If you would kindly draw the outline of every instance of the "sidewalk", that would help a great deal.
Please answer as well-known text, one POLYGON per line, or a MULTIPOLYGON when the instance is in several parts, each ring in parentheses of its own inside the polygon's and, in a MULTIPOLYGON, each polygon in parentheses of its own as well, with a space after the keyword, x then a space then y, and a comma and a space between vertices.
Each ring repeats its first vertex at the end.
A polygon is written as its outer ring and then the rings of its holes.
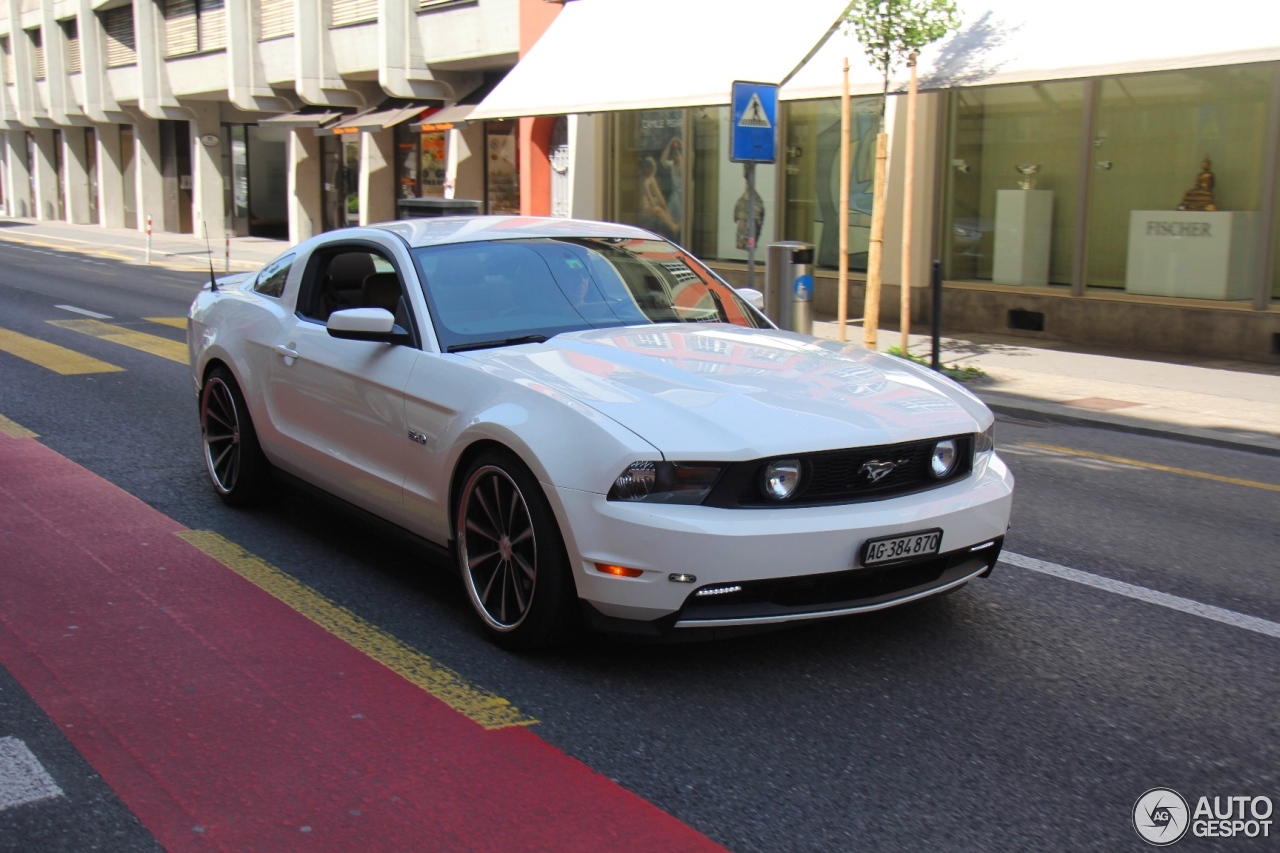
MULTIPOLYGON (((1055 342, 1005 336, 965 335, 963 339, 944 338, 943 363, 980 367, 987 377, 968 386, 995 410, 1008 415, 1098 425, 1280 455, 1280 366, 1193 358, 1157 360, 1144 353, 1078 351, 1055 342)), ((59 250, 84 252, 132 263, 144 263, 146 236, 133 230, 0 218, 0 238, 59 250)), ((182 269, 208 270, 208 254, 203 240, 192 235, 153 234, 152 262, 182 269)), ((254 271, 287 249, 287 242, 260 238, 231 238, 231 271, 254 271)), ((813 324, 816 336, 838 339, 836 323, 823 319, 813 324)), ((225 244, 212 245, 215 273, 225 272, 225 244)), ((881 329, 877 342, 882 350, 898 344, 899 333, 881 329)), ((912 335, 912 353, 928 357, 929 337, 912 335)), ((862 326, 850 323, 846 339, 861 343, 862 326)))
MULTIPOLYGON (((76 251, 138 264, 146 262, 146 234, 132 229, 121 229, 26 219, 0 218, 0 239, 62 250, 76 251)), ((255 271, 289 247, 287 241, 250 237, 231 237, 230 242, 230 262, 228 270, 226 241, 212 241, 207 247, 202 235, 152 232, 152 264, 187 270, 208 270, 211 252, 215 273, 255 271)))
MULTIPOLYGON (((988 335, 967 335, 962 339, 943 337, 941 355, 944 364, 979 367, 987 376, 967 385, 995 411, 1009 415, 1106 426, 1134 432, 1169 436, 1201 443, 1280 455, 1280 365, 1205 359, 1153 360, 1149 354, 1132 352, 1083 352, 1052 341, 988 335)), ((911 353, 929 358, 932 342, 927 335, 911 335, 911 353)), ((817 320, 813 333, 821 338, 838 339, 837 323, 817 320)), ((899 331, 880 329, 877 344, 882 351, 900 343, 899 331)), ((846 339, 861 344, 862 325, 849 324, 846 339)))

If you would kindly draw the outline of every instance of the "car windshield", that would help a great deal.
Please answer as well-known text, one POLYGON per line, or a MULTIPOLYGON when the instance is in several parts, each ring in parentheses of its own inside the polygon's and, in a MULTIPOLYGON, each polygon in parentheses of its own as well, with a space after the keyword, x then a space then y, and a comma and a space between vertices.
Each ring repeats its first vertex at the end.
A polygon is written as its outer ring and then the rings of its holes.
POLYGON ((442 349, 459 350, 545 339, 565 331, 672 322, 722 322, 751 327, 765 326, 765 321, 732 290, 675 245, 658 239, 559 238, 493 241, 420 248, 413 252, 442 349))

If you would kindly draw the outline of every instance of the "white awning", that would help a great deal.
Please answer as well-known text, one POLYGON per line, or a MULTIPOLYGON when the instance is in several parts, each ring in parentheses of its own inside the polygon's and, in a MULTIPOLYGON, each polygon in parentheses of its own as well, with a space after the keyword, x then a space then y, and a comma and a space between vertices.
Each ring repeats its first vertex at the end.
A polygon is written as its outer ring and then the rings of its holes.
POLYGON ((622 110, 728 104, 734 80, 778 84, 799 65, 842 16, 850 0, 732 0, 575 0, 568 2, 530 50, 471 116, 472 120, 622 110))
POLYGON ((317 135, 345 134, 363 131, 378 132, 418 116, 426 110, 439 104, 393 99, 386 100, 377 106, 335 123, 321 128, 317 131, 317 135))
POLYGON ((258 119, 258 124, 269 124, 292 127, 317 127, 339 118, 352 112, 350 108, 309 105, 290 113, 258 119))
MULTIPOLYGON (((1172 0, 1156 3, 1119 0, 970 0, 961 4, 964 19, 958 32, 923 51, 919 63, 920 86, 926 89, 1033 82, 1249 63, 1280 59, 1280 4, 1273 0, 1217 0, 1207 3, 1172 0)), ((851 91, 857 95, 879 94, 884 83, 881 74, 868 63, 863 48, 853 36, 837 32, 780 92, 784 100, 836 97, 840 95, 842 59, 849 57, 851 91)), ((898 68, 891 92, 905 87, 906 68, 898 68)))

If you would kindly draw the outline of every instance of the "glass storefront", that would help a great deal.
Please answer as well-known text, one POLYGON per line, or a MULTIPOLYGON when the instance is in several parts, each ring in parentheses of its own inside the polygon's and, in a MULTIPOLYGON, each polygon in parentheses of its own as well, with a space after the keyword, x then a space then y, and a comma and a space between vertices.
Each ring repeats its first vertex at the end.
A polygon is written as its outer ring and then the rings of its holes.
POLYGON ((397 197, 401 199, 422 198, 443 198, 446 175, 446 132, 419 132, 412 129, 408 122, 395 126, 397 197))
MULTIPOLYGON (((747 260, 747 241, 753 233, 744 164, 730 162, 730 111, 728 107, 704 107, 685 110, 654 110, 620 113, 613 119, 613 220, 641 226, 689 248, 698 257, 709 260, 747 260)), ((776 166, 760 164, 756 166, 754 235, 757 241, 757 262, 763 261, 763 246, 777 237, 776 166)))
POLYGON ((1252 299, 1252 283, 1245 277, 1218 286, 1209 256, 1227 257, 1234 250, 1248 257, 1256 248, 1256 220, 1262 189, 1264 141, 1273 71, 1270 66, 1240 66, 1106 78, 1100 82, 1088 248, 1088 286, 1155 293, 1157 282, 1148 280, 1158 273, 1130 270, 1138 259, 1129 257, 1131 241, 1139 247, 1150 229, 1151 240, 1162 239, 1156 253, 1173 244, 1164 233, 1174 229, 1185 243, 1195 243, 1196 249, 1172 262, 1194 263, 1203 259, 1204 269, 1196 282, 1167 284, 1161 294, 1205 298, 1252 299), (1188 205, 1195 211, 1198 195, 1187 198, 1191 189, 1210 190, 1215 208, 1205 216, 1158 216, 1188 205), (1131 236, 1131 226, 1142 232, 1131 236))
POLYGON ((947 155, 944 161, 947 208, 941 241, 946 279, 962 281, 984 281, 1020 285, 1071 284, 1085 85, 1079 81, 957 90, 950 93, 947 155), (1025 258, 1028 232, 1041 244, 1047 243, 1047 268, 1043 244, 1035 247, 1038 261, 1025 258))
POLYGON ((322 226, 325 231, 359 224, 359 181, 361 133, 348 134, 320 136, 320 141, 322 193, 322 226))
MULTIPOLYGON (((785 175, 785 239, 809 242, 815 245, 815 264, 820 267, 835 269, 839 264, 839 222, 841 123, 839 99, 787 103, 785 146, 783 152, 785 175)), ((850 271, 866 271, 871 219, 875 158, 875 141, 879 127, 880 97, 854 98, 851 103, 850 154, 851 158, 848 249, 850 271)))

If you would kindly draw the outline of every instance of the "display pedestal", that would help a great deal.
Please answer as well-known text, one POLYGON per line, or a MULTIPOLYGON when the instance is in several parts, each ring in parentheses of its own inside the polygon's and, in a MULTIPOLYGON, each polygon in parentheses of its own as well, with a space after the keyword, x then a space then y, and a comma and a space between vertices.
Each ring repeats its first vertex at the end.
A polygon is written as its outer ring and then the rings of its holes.
POLYGON ((1257 213, 1250 211, 1131 211, 1125 291, 1136 294, 1227 300, 1247 299, 1251 297, 1257 235, 1257 213))
POLYGON ((1053 191, 1047 190, 1017 190, 997 190, 993 282, 1001 284, 1047 286, 1052 232, 1053 191))

